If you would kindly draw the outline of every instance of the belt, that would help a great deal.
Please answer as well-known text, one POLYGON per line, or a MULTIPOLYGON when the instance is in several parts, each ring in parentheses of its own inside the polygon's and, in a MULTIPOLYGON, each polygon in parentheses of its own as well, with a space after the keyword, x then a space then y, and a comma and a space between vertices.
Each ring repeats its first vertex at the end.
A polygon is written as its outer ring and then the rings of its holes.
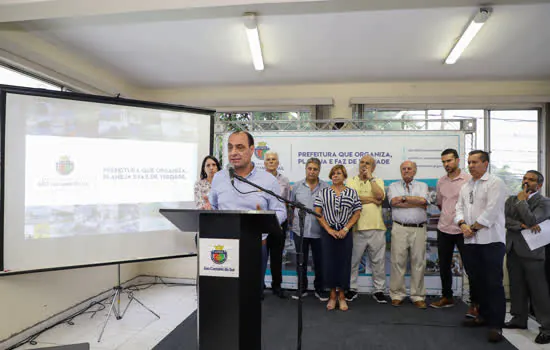
POLYGON ((426 226, 426 222, 418 223, 419 224, 413 223, 402 223, 394 220, 393 222, 405 227, 414 227, 419 228, 424 226, 425 224, 426 226))

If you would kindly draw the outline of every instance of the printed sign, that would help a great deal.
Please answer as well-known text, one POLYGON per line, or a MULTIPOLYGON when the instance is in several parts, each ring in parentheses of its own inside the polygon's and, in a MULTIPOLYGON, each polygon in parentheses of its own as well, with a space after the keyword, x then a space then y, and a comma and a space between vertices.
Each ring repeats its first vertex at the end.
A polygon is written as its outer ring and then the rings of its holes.
POLYGON ((222 277, 239 278, 239 240, 235 239, 207 239, 201 238, 199 241, 199 275, 204 276, 222 277))

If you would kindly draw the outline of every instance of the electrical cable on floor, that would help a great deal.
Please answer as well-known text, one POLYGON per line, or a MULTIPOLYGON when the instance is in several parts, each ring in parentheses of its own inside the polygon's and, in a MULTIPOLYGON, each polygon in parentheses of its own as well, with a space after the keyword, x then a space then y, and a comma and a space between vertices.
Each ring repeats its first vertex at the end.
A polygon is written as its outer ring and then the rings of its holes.
MULTIPOLYGON (((51 329, 59 325, 66 323, 72 326, 75 325, 73 321, 76 317, 91 312, 93 318, 96 313, 105 309, 107 307, 102 303, 112 297, 110 296, 98 301, 94 301, 86 308, 73 314, 54 324, 32 335, 8 348, 5 350, 13 350, 27 343, 33 345, 37 345, 36 339, 42 334, 51 329), (90 310, 92 307, 98 305, 101 307, 96 310, 90 310)), ((155 282, 138 284, 132 285, 124 288, 123 290, 130 294, 134 292, 150 288, 154 285, 163 285, 168 287, 181 286, 194 286, 194 284, 184 283, 167 283, 159 276, 155 276, 155 282), (162 282, 156 282, 158 278, 162 282), (143 288, 139 287, 147 286, 143 288)))

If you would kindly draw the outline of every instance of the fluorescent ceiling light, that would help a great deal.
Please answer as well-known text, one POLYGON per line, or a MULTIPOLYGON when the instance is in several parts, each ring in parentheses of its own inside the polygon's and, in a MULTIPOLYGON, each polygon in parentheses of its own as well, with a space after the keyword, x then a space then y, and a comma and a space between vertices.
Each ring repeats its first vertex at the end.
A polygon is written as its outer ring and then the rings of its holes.
POLYGON ((467 47, 483 26, 486 22, 492 12, 492 8, 481 8, 479 11, 470 23, 445 60, 445 64, 454 64, 459 58, 467 47))
POLYGON ((262 54, 261 44, 257 25, 256 16, 254 13, 244 13, 244 19, 245 29, 247 36, 251 53, 252 58, 254 67, 256 70, 261 71, 264 69, 264 64, 262 54))

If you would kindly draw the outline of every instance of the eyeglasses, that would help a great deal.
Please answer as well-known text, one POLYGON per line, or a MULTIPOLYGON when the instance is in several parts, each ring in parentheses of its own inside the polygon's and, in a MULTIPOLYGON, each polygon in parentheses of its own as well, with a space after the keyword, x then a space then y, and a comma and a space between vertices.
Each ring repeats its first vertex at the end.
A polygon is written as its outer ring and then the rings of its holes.
POLYGON ((469 203, 472 204, 474 203, 474 195, 473 191, 474 190, 470 191, 469 196, 469 203))

